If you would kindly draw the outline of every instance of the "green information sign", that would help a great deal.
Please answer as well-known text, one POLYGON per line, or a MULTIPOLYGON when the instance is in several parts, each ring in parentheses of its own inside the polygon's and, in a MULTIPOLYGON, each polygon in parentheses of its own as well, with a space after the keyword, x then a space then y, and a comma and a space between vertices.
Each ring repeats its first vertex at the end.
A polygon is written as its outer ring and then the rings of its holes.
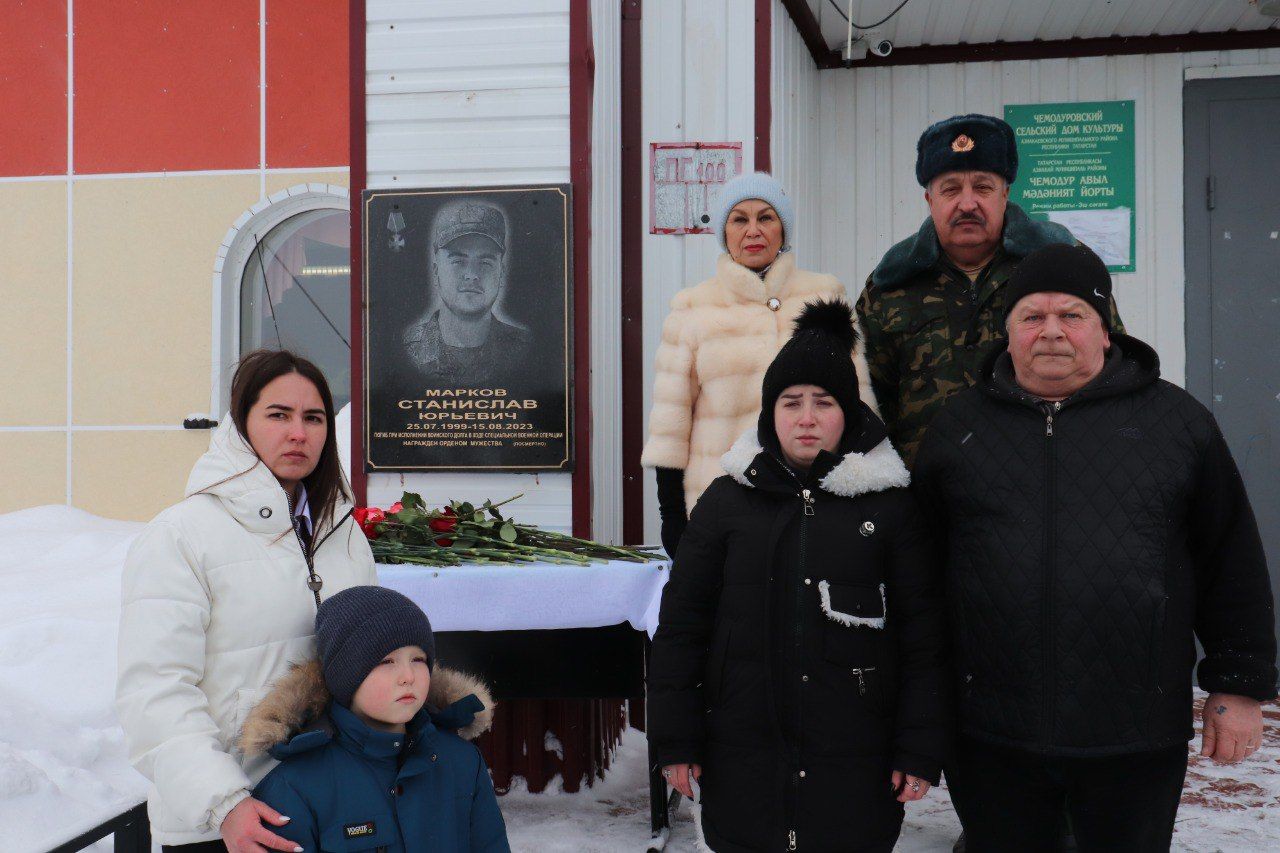
POLYGON ((1112 272, 1134 272, 1136 179, 1135 170, 1134 100, 1018 105, 1005 106, 1005 119, 1014 129, 1019 157, 1018 179, 1011 188, 1010 197, 1034 218, 1051 220, 1067 227, 1078 240, 1096 251, 1112 272))

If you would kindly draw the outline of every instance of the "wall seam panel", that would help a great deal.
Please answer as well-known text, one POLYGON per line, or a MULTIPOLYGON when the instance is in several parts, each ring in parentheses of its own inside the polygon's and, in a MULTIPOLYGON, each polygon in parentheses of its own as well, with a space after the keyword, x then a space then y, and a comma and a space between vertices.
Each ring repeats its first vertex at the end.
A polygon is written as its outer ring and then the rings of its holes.
POLYGON ((74 402, 73 398, 74 318, 73 298, 74 292, 74 180, 74 0, 67 0, 67 109, 66 250, 66 395, 65 502, 69 507, 73 501, 73 481, 74 459, 72 441, 72 430, 74 415, 74 402))

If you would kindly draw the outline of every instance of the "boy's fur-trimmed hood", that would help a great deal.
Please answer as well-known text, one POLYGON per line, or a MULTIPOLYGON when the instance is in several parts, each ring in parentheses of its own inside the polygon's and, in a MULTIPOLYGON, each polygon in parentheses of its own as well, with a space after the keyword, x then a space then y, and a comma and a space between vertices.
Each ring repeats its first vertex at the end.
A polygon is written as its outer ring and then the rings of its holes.
MULTIPOLYGON (((273 684, 269 692, 247 715, 239 740, 240 749, 247 755, 265 753, 303 731, 322 717, 332 697, 324 682, 321 664, 317 659, 292 666, 288 672, 273 684)), ((495 704, 490 690, 480 678, 436 664, 432 674, 426 707, 441 710, 431 716, 440 728, 455 728, 456 734, 466 740, 473 740, 492 727, 495 704), (484 707, 473 715, 448 713, 450 707, 473 694, 484 707)))
MULTIPOLYGON (((906 283, 908 279, 931 268, 937 263, 941 251, 932 217, 926 217, 917 233, 897 243, 888 250, 871 275, 872 284, 879 288, 895 287, 906 283)), ((1009 202, 1006 207, 1002 241, 1003 248, 1010 255, 1019 258, 1045 246, 1058 243, 1077 243, 1069 230, 1057 223, 1034 220, 1017 204, 1009 202)))

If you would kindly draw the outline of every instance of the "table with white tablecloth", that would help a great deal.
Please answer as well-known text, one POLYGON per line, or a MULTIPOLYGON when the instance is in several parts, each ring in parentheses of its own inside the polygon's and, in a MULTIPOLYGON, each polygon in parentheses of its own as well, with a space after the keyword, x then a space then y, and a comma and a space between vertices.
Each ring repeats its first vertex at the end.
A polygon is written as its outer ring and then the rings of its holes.
POLYGON ((671 570, 666 562, 640 563, 615 561, 576 565, 533 563, 510 565, 468 565, 441 568, 404 564, 378 564, 379 583, 403 593, 423 608, 436 632, 538 630, 602 627, 625 623, 651 636, 656 628, 661 591, 671 570))

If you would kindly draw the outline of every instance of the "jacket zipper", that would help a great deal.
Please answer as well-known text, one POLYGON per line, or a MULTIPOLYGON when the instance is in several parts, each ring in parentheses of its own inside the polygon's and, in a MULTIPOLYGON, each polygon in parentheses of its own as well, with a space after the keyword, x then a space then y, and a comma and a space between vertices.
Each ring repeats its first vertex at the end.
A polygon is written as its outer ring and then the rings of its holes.
POLYGON ((1043 698, 1042 745, 1047 747, 1051 739, 1053 723, 1054 672, 1053 667, 1053 584, 1055 572, 1055 520, 1054 443, 1054 416, 1062 409, 1062 402, 1043 403, 1042 410, 1045 416, 1046 502, 1045 550, 1045 572, 1043 612, 1043 698))
MULTIPOLYGON (((804 771, 800 766, 800 742, 803 720, 803 691, 797 687, 790 687, 796 691, 795 714, 795 724, 796 740, 792 747, 791 793, 787 818, 787 823, 794 823, 798 815, 801 775, 804 771)), ((784 469, 789 472, 800 488, 799 494, 803 503, 799 534, 800 550, 797 580, 806 576, 807 518, 815 516, 815 502, 811 490, 805 486, 790 468, 784 465, 784 469)), ((795 650, 798 661, 803 670, 803 617, 804 593, 802 584, 796 582, 795 589, 793 617, 795 650)), ((796 829, 788 828, 788 851, 797 850, 796 829)))
MULTIPOLYGON (((402 788, 399 780, 402 767, 401 761, 397 760, 395 773, 389 790, 393 821, 396 827, 398 837, 403 841, 405 837, 401 825, 398 812, 398 803, 402 795, 396 792, 402 788)), ((363 759, 359 763, 367 778, 372 781, 374 790, 381 790, 382 782, 374 771, 363 759)), ((411 739, 401 753, 402 757, 408 754, 413 743, 411 739)), ((389 849, 390 844, 386 846, 379 846, 376 850, 381 851, 389 849)))
MULTIPOLYGON (((983 302, 980 298, 983 289, 994 273, 996 259, 994 255, 981 271, 976 279, 971 279, 957 267, 951 275, 952 280, 966 288, 969 304, 969 311, 965 321, 965 329, 963 335, 964 344, 977 348, 980 333, 977 329, 977 321, 983 302)), ((970 369, 974 368, 976 363, 976 355, 971 355, 970 369)))
MULTIPOLYGON (((803 716, 802 712, 803 692, 797 687, 788 687, 796 691, 797 699, 795 703, 795 727, 797 738, 791 749, 791 788, 786 807, 786 823, 793 823, 798 813, 800 774, 804 771, 800 766, 799 741, 803 716)), ((807 534, 807 518, 815 515, 813 494, 788 466, 777 460, 783 469, 789 473, 799 488, 798 496, 802 499, 803 505, 799 531, 800 553, 798 579, 805 576, 805 558, 807 534)), ((802 626, 803 604, 803 586, 797 582, 795 589, 793 618, 795 647, 803 669, 803 633, 802 626)), ((797 850, 796 829, 788 828, 788 851, 797 850)))
MULTIPOLYGON (((308 570, 308 576, 307 587, 313 594, 318 611, 321 604, 320 591, 323 586, 323 580, 315 573, 313 558, 313 551, 309 551, 298 530, 298 523, 294 514, 295 510, 293 496, 286 492, 290 526, 298 543, 308 570)), ((313 529, 312 538, 314 543, 315 532, 313 529)))

